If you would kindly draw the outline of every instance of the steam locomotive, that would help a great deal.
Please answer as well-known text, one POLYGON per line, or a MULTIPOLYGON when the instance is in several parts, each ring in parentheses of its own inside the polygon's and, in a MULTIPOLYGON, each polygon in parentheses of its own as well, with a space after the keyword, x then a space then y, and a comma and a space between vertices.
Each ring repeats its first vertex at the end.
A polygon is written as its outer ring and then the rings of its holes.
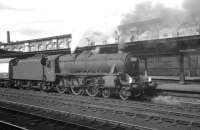
POLYGON ((110 54, 104 54, 98 53, 91 51, 85 51, 79 54, 71 54, 49 55, 38 55, 30 57, 24 58, 16 58, 8 60, 8 72, 7 77, 1 78, 0 86, 6 86, 18 88, 36 88, 40 89, 44 91, 55 90, 60 93, 71 93, 75 95, 83 95, 96 96, 101 95, 105 98, 108 98, 112 95, 119 95, 120 99, 126 100, 131 97, 140 97, 144 95, 148 94, 148 92, 155 89, 157 85, 151 81, 151 78, 140 74, 139 69, 139 64, 138 57, 133 56, 129 53, 123 53, 125 52, 110 54))

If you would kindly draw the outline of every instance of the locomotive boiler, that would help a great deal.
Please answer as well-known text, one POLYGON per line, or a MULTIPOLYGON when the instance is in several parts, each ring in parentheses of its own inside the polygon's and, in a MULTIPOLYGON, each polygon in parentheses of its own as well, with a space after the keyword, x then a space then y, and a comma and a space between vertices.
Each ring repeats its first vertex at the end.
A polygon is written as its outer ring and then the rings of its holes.
POLYGON ((128 53, 103 54, 90 51, 85 51, 79 54, 50 55, 46 56, 38 56, 30 57, 22 59, 15 59, 10 62, 10 69, 11 71, 10 78, 15 87, 36 87, 46 91, 46 90, 53 89, 57 90, 60 93, 64 93, 68 92, 72 93, 76 95, 81 95, 86 94, 90 96, 94 96, 101 95, 106 98, 110 97, 111 95, 118 94, 121 99, 125 100, 132 96, 136 97, 143 96, 146 90, 155 89, 156 85, 147 77, 140 75, 139 68, 139 63, 138 58, 128 53))
POLYGON ((59 78, 59 82, 57 85, 57 90, 63 93, 69 88, 73 94, 78 95, 83 94, 84 90, 89 96, 96 96, 101 92, 102 96, 108 98, 112 94, 118 93, 122 99, 126 99, 131 96, 137 96, 142 95, 145 86, 143 86, 140 80, 139 71, 139 67, 138 58, 126 53, 106 54, 101 54, 89 52, 84 52, 78 56, 74 55, 67 55, 60 56, 58 61, 59 63, 59 70, 58 74, 59 78), (63 86, 68 86, 65 90, 63 86))

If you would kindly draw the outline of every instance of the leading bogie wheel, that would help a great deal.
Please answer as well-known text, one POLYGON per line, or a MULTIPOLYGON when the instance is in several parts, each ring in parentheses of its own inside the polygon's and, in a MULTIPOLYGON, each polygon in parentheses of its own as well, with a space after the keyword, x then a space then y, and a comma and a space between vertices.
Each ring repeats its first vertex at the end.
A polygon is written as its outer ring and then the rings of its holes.
POLYGON ((17 89, 21 89, 22 85, 21 86, 21 81, 16 81, 15 86, 17 89))
POLYGON ((102 96, 105 98, 109 98, 111 95, 111 89, 105 88, 107 89, 103 89, 102 92, 102 96))
POLYGON ((133 96, 134 98, 138 98, 142 96, 144 92, 143 89, 137 88, 139 89, 135 89, 133 92, 133 96))
POLYGON ((48 92, 48 87, 46 83, 44 82, 40 84, 42 85, 40 86, 42 91, 46 92, 47 90, 48 92))
POLYGON ((125 89, 126 88, 121 88, 119 92, 119 95, 122 100, 126 100, 129 99, 130 95, 131 97, 131 92, 130 91, 125 89))

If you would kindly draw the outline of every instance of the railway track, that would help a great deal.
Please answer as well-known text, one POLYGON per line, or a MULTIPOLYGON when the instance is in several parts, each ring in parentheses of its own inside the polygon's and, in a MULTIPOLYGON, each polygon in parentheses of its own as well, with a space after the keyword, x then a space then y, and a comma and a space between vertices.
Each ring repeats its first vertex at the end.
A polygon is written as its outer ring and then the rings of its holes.
MULTIPOLYGON (((18 126, 12 123, 0 120, 0 128, 7 130, 29 130, 23 127, 19 126, 18 126)), ((4 120, 5 120, 5 119, 4 118, 4 120)))
MULTIPOLYGON (((8 111, 12 111, 12 116, 16 117, 20 117, 20 121, 22 116, 26 115, 30 116, 30 120, 28 120, 28 125, 27 124, 24 126, 28 127, 32 127, 28 129, 35 129, 35 125, 34 124, 39 122, 43 122, 42 127, 46 129, 54 129, 54 128, 58 129, 74 128, 68 125, 75 125, 77 130, 78 129, 82 129, 81 130, 85 129, 90 130, 98 130, 105 129, 110 130, 115 129, 124 130, 122 129, 139 130, 158 130, 153 128, 136 125, 121 122, 112 120, 108 120, 85 115, 81 114, 74 113, 70 113, 65 111, 58 111, 54 109, 47 108, 21 103, 10 101, 2 101, 1 99, 0 104, 0 110, 4 109, 8 111), (16 112, 20 114, 18 116, 16 112), (63 124, 63 123, 67 123, 67 127, 66 124, 63 124), (62 128, 58 128, 58 126, 60 127, 62 128), (29 125, 31 125, 31 126, 27 126, 29 125)), ((6 117, 9 114, 5 113, 6 117)), ((26 116, 26 120, 27 122, 27 118, 26 116)))
MULTIPOLYGON (((41 130, 46 129, 53 130, 58 129, 56 130, 67 129, 73 129, 80 130, 84 129, 91 130, 97 130, 97 129, 90 127, 84 126, 80 124, 68 122, 63 122, 65 121, 58 120, 55 118, 50 118, 43 116, 31 113, 30 113, 24 109, 19 110, 21 109, 15 105, 7 104, 5 104, 9 102, 1 102, 0 109, 0 125, 2 125, 2 127, 0 128, 15 130, 13 129, 20 130, 31 130, 29 129, 36 130, 41 130)), ((37 113, 40 112, 38 109, 37 113)))
POLYGON ((57 97, 56 94, 45 95, 36 94, 29 94, 25 93, 19 92, 17 96, 14 91, 9 94, 7 94, 5 90, 4 92, 0 94, 3 95, 8 98, 12 97, 20 99, 30 99, 31 101, 30 96, 34 101, 34 98, 41 103, 45 103, 47 106, 47 102, 53 104, 51 105, 64 106, 71 106, 71 107, 80 109, 83 112, 89 113, 90 112, 102 114, 109 114, 122 117, 124 119, 128 118, 133 120, 145 122, 147 124, 155 123, 157 125, 161 123, 165 125, 166 123, 168 128, 172 126, 176 128, 176 129, 180 127, 180 129, 187 128, 200 128, 200 118, 199 114, 195 113, 192 114, 183 109, 178 109, 174 106, 149 103, 134 102, 131 106, 129 102, 122 103, 121 100, 114 100, 106 99, 100 100, 103 98, 94 98, 93 97, 94 101, 90 96, 88 101, 86 96, 85 100, 81 99, 74 99, 74 96, 64 97, 57 97))
MULTIPOLYGON (((156 103, 150 102, 129 101, 124 101, 116 99, 107 99, 99 97, 93 97, 81 96, 69 95, 54 93, 45 93, 36 91, 32 91, 22 90, 25 91, 20 93, 20 94, 26 96, 27 91, 29 93, 28 95, 36 96, 35 95, 45 98, 48 97, 48 99, 55 99, 63 101, 84 103, 91 104, 99 104, 104 106, 108 106, 112 105, 114 107, 118 106, 124 108, 133 108, 142 107, 144 110, 145 108, 150 109, 148 108, 154 109, 167 110, 167 109, 179 111, 183 111, 191 113, 192 112, 196 114, 196 113, 200 113, 200 104, 188 102, 181 101, 180 104, 175 105, 163 104, 156 103)), ((5 94, 5 91, 2 92, 5 94)), ((0 92, 1 94, 1 90, 0 92)), ((10 91, 9 93, 11 93, 10 91)))
POLYGON ((161 91, 160 95, 167 96, 173 96, 180 97, 189 98, 193 98, 200 99, 200 93, 193 93, 178 91, 171 91, 167 90, 169 91, 159 90, 161 91))

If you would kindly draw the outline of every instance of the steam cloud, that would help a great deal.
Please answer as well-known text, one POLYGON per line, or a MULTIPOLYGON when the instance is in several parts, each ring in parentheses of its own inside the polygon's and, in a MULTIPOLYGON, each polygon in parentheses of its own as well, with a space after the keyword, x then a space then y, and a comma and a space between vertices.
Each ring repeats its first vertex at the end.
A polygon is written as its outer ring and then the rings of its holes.
MULTIPOLYGON (((175 15, 180 17, 180 15, 183 15, 183 12, 179 10, 171 8, 165 7, 164 5, 159 3, 155 5, 151 4, 153 3, 149 1, 147 2, 136 5, 135 11, 129 13, 125 15, 121 22, 122 24, 126 24, 136 22, 144 21, 157 18, 162 18, 163 23, 164 22, 166 21, 172 20, 172 16, 176 16, 175 15)), ((175 22, 177 21, 172 21, 175 22)))
MULTIPOLYGON (((153 38, 159 37, 159 34, 161 30, 165 32, 169 31, 174 32, 176 32, 172 35, 177 35, 176 31, 184 28, 196 26, 199 24, 200 18, 200 7, 199 9, 200 1, 198 0, 184 0, 182 5, 184 9, 176 9, 167 7, 162 4, 158 3, 154 5, 151 1, 147 2, 141 3, 137 5, 136 6, 135 10, 125 15, 124 16, 121 22, 121 26, 118 27, 121 37, 120 41, 126 41, 128 35, 130 38, 131 32, 132 30, 136 30, 137 35, 141 35, 141 37, 146 37, 149 35, 153 35, 150 37, 155 37, 153 38), (150 33, 147 31, 151 31, 150 33)), ((164 37, 164 32, 163 35, 164 37)))
MULTIPOLYGON (((137 35, 141 35, 141 39, 138 38, 137 40, 142 40, 142 38, 147 37, 150 35, 152 36, 149 36, 154 38, 152 39, 163 38, 167 38, 171 32, 172 36, 172 37, 176 37, 182 28, 183 33, 187 27, 188 28, 200 26, 200 10, 199 6, 200 4, 200 0, 184 0, 182 4, 182 9, 171 8, 164 5, 160 3, 154 4, 150 1, 141 3, 136 5, 135 9, 131 12, 124 15, 121 21, 121 25, 118 28, 119 33, 120 37, 120 43, 126 42, 131 40, 130 37, 132 34, 132 30, 134 31, 136 30, 137 35), (161 35, 162 33, 163 37, 161 35)), ((115 42, 113 41, 109 41, 110 37, 114 38, 115 34, 113 30, 112 29, 113 33, 106 33, 94 30, 89 29, 84 32, 81 36, 79 43, 82 44, 79 46, 91 45, 91 43, 100 44, 108 42, 109 43, 115 42)), ((186 31, 188 34, 185 35, 195 35, 200 32, 200 27, 198 31, 196 28, 192 28, 189 33, 187 29, 186 31), (196 32, 192 34, 191 33, 191 32, 196 32)))
POLYGON ((189 14, 193 19, 194 20, 196 21, 194 22, 200 22, 200 10, 199 5, 200 7, 200 1, 198 0, 184 0, 183 5, 183 7, 189 14))
POLYGON ((81 37, 80 41, 81 45, 79 46, 84 46, 94 44, 99 44, 106 43, 109 37, 109 35, 99 31, 89 30, 91 29, 87 30, 86 30, 81 37))

